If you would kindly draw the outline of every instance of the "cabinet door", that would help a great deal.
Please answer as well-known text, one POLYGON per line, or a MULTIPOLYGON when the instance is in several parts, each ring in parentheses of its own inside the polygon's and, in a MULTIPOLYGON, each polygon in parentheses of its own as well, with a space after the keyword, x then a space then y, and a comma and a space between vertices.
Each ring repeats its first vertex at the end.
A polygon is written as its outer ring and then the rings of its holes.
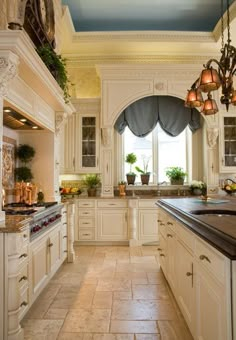
POLYGON ((98 116, 94 114, 77 114, 76 117, 75 148, 75 168, 76 172, 87 172, 91 173, 99 171, 99 149, 98 136, 99 138, 98 131, 98 116))
POLYGON ((181 242, 177 240, 176 245, 177 245, 176 252, 176 264, 177 286, 177 299, 178 303, 191 332, 194 336, 195 332, 195 308, 194 310, 195 302, 194 277, 193 257, 181 242))
POLYGON ((167 271, 168 281, 174 293, 176 290, 176 241, 176 235, 173 230, 172 230, 169 228, 167 228, 167 236, 166 240, 167 244, 167 255, 168 253, 167 262, 168 262, 167 267, 167 271))
POLYGON ((102 209, 98 211, 98 229, 97 236, 98 240, 111 241, 121 241, 126 240, 128 239, 127 220, 127 209, 102 209))
POLYGON ((224 289, 215 283, 213 278, 199 265, 197 268, 196 287, 197 320, 197 329, 196 331, 197 335, 196 339, 201 340, 220 340, 224 339, 226 340, 233 339, 230 330, 227 335, 227 327, 231 312, 230 311, 230 305, 226 308, 226 289, 224 289))
POLYGON ((48 251, 47 242, 47 238, 44 238, 38 242, 35 242, 31 247, 31 273, 32 277, 31 284, 32 294, 34 295, 38 293, 41 289, 41 287, 47 279, 49 274, 48 261, 47 255, 48 251))
POLYGON ((72 116, 69 116, 65 124, 64 129, 64 172, 67 173, 74 173, 75 167, 75 115, 70 115, 72 116))
POLYGON ((50 272, 54 272, 58 267, 60 263, 61 257, 61 231, 60 229, 56 229, 55 231, 51 233, 48 242, 49 254, 50 272))
POLYGON ((236 116, 224 115, 225 116, 221 117, 220 124, 220 153, 221 157, 220 162, 220 171, 223 172, 227 172, 231 173, 236 171, 236 116))
POLYGON ((158 234, 158 230, 157 217, 158 219, 157 209, 141 209, 143 210, 139 210, 139 240, 144 241, 156 241, 159 239, 158 234))

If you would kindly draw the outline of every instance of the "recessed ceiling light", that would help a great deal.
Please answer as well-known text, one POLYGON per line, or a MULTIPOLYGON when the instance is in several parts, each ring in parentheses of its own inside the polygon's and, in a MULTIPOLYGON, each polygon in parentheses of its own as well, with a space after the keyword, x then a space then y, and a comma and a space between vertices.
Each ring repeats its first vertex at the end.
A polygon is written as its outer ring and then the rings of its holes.
POLYGON ((38 126, 32 126, 32 129, 38 129, 38 126))
POLYGON ((4 112, 11 112, 11 109, 4 109, 4 112))
POLYGON ((28 120, 24 118, 23 118, 19 120, 22 122, 26 122, 28 120))

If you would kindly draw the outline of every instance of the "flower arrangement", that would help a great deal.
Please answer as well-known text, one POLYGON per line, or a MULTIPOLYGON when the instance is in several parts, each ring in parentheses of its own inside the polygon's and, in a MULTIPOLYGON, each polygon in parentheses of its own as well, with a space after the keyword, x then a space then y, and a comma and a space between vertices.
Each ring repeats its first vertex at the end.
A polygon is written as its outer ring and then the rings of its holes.
POLYGON ((142 174, 150 174, 150 172, 148 172, 148 168, 149 162, 151 158, 151 156, 148 157, 145 155, 140 156, 142 157, 143 163, 143 170, 139 167, 137 166, 135 167, 136 171, 140 172, 142 174))
POLYGON ((201 191, 201 193, 205 193, 206 189, 206 183, 205 183, 201 181, 193 180, 190 184, 189 189, 190 187, 191 192, 193 192, 195 188, 196 189, 197 189, 201 191))

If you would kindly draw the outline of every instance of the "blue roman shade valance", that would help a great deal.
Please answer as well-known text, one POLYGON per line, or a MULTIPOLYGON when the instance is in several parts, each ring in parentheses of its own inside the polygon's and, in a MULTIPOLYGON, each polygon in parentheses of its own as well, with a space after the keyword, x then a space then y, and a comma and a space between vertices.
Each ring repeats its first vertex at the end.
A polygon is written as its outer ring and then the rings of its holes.
POLYGON ((200 112, 196 109, 189 109, 184 106, 184 101, 178 98, 170 96, 150 96, 141 99, 133 103, 122 112, 115 123, 115 128, 121 135, 124 131, 127 125, 133 134, 139 137, 144 137, 150 133, 155 127, 158 122, 164 131, 169 135, 174 137, 178 135, 189 125, 192 132, 193 132, 200 128, 200 112))

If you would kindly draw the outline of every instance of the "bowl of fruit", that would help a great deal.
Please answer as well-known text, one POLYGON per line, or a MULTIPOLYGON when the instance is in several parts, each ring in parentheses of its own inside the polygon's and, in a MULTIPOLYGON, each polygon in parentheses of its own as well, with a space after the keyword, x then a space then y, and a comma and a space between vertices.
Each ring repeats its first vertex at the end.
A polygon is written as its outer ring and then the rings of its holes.
POLYGON ((232 181, 234 180, 228 179, 226 180, 225 181, 224 185, 222 189, 228 194, 232 195, 232 194, 236 193, 236 182, 232 181))

